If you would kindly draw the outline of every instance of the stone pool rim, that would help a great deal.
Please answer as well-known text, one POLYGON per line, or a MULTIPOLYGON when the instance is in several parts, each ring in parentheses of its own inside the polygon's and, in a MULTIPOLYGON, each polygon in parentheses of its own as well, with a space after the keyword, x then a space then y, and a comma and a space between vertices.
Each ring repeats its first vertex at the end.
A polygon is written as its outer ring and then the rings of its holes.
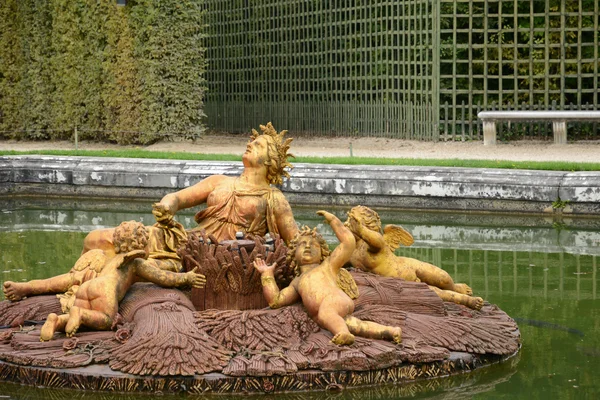
MULTIPOLYGON (((376 208, 409 209, 413 210, 509 213, 523 213, 560 216, 600 216, 600 171, 569 172, 561 171, 489 169, 479 168, 349 165, 295 163, 289 179, 280 187, 292 204, 318 206, 351 206, 360 204, 376 208)), ((216 174, 232 176, 239 175, 243 169, 242 162, 115 158, 71 156, 18 155, 14 156, 0 156, 0 194, 11 196, 43 196, 129 199, 157 201, 165 194, 193 185, 205 177, 216 174)))

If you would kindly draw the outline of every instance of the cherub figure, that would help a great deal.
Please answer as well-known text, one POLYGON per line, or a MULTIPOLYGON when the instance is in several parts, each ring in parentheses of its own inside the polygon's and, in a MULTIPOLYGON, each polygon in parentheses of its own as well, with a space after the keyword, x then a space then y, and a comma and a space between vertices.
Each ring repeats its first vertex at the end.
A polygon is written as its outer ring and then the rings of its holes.
POLYGON ((26 282, 21 282, 5 281, 3 287, 3 291, 6 298, 11 301, 18 301, 25 297, 47 294, 64 293, 79 286, 86 281, 95 278, 105 265, 107 260, 107 256, 103 250, 93 250, 81 255, 71 270, 67 273, 45 279, 33 280, 26 282))
POLYGON ((472 297, 472 290, 468 285, 461 283, 455 283, 449 274, 442 269, 431 264, 411 258, 396 256, 393 252, 402 244, 409 247, 414 241, 413 236, 401 227, 396 225, 388 225, 382 230, 380 217, 377 213, 368 207, 356 206, 348 214, 348 218, 344 225, 350 228, 356 239, 356 246, 350 261, 354 267, 362 270, 384 276, 395 277, 410 281, 425 282, 443 300, 463 305, 478 310, 483 306, 483 299, 479 297, 472 297))
POLYGON ((360 320, 350 315, 354 310, 354 303, 347 293, 340 288, 337 282, 339 273, 344 264, 349 261, 355 246, 355 240, 352 234, 335 215, 324 211, 317 211, 331 226, 341 244, 331 253, 327 244, 319 233, 305 226, 291 241, 288 256, 288 263, 298 269, 298 275, 286 288, 279 290, 273 274, 276 264, 267 266, 264 260, 259 259, 254 262, 254 267, 260 272, 264 295, 271 308, 279 308, 301 300, 308 314, 320 326, 333 334, 332 342, 339 345, 349 345, 355 342, 355 335, 371 338, 392 340, 397 343, 401 343, 401 328, 381 325, 373 322, 360 320))
POLYGON ((54 313, 49 314, 46 321, 41 330, 40 341, 46 341, 51 340, 55 332, 64 330, 68 337, 73 336, 81 325, 98 330, 110 330, 118 311, 119 304, 132 284, 140 278, 154 283, 164 287, 176 287, 190 285, 194 287, 203 287, 206 281, 203 275, 196 273, 196 269, 186 273, 176 273, 159 269, 146 260, 148 256, 147 246, 148 238, 148 232, 142 223, 129 221, 120 224, 114 231, 113 242, 116 255, 112 257, 106 257, 104 264, 101 268, 96 264, 98 276, 82 283, 75 293, 74 301, 67 314, 58 315, 54 313))

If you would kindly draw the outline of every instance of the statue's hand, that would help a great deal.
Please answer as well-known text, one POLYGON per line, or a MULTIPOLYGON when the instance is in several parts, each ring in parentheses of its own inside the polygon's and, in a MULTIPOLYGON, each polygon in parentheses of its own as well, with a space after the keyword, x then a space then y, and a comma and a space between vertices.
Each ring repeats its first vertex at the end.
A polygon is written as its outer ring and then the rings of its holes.
POLYGON ((268 266, 265 261, 265 260, 261 258, 256 258, 253 263, 254 267, 261 275, 266 272, 270 272, 273 273, 276 266, 276 263, 271 264, 273 265, 268 266))
POLYGON ((202 274, 197 273, 198 267, 195 267, 194 269, 186 273, 185 272, 186 278, 186 282, 193 287, 198 288, 202 288, 205 286, 206 282, 206 277, 202 274))
POLYGON ((323 210, 319 210, 318 212, 317 210, 317 214, 325 218, 325 219, 327 223, 331 223, 334 219, 336 219, 338 218, 334 215, 328 212, 323 210))
POLYGON ((153 203, 153 208, 152 212, 157 222, 163 225, 170 225, 173 219, 174 213, 171 209, 169 205, 161 202, 153 203))

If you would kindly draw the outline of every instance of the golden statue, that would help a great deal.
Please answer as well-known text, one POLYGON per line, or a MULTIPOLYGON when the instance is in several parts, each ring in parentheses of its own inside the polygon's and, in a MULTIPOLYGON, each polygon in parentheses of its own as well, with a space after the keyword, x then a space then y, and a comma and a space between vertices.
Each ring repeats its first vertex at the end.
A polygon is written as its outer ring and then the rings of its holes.
POLYGON ((473 309, 479 310, 483 305, 483 298, 472 296, 472 290, 468 285, 461 283, 455 283, 449 274, 442 269, 431 264, 411 258, 396 256, 393 252, 402 244, 409 247, 413 242, 412 236, 400 226, 388 225, 382 230, 380 217, 377 213, 368 207, 356 206, 348 213, 348 218, 345 224, 355 236, 357 244, 350 261, 353 267, 369 272, 384 276, 395 277, 410 281, 426 283, 442 300, 464 305, 473 309))
MULTIPOLYGON (((199 226, 193 230, 204 229, 208 236, 212 236, 218 241, 234 239, 237 231, 263 237, 267 232, 280 235, 287 244, 294 236, 298 229, 289 204, 280 190, 272 186, 281 184, 284 177, 289 177, 287 170, 291 165, 286 159, 292 155, 288 153, 292 139, 283 139, 287 131, 277 132, 272 125, 260 126, 262 134, 253 129, 251 138, 242 157, 244 169, 240 177, 230 177, 222 175, 213 175, 190 187, 164 196, 161 201, 153 205, 153 213, 158 223, 150 228, 150 259, 157 260, 157 264, 161 269, 177 270, 181 268, 176 250, 188 238, 182 226, 173 221, 173 216, 180 210, 206 203, 206 208, 195 215, 195 219, 199 226)), ((84 252, 97 248, 107 251, 112 251, 112 229, 102 229, 91 232, 84 241, 84 252)))
POLYGON ((286 288, 279 290, 273 274, 276 264, 268 266, 262 258, 254 262, 254 266, 261 274, 263 293, 271 308, 278 308, 295 303, 301 300, 309 316, 320 326, 333 334, 332 342, 339 345, 349 345, 355 342, 355 335, 371 338, 392 340, 399 344, 401 340, 401 327, 386 326, 372 322, 360 320, 350 315, 354 310, 354 302, 350 297, 338 284, 338 275, 343 266, 349 261, 355 247, 355 240, 352 234, 335 215, 324 211, 317 211, 331 226, 340 242, 339 246, 331 253, 327 244, 319 233, 305 226, 290 243, 290 250, 288 254, 288 262, 294 262, 298 270, 298 275, 286 288))
MULTIPOLYGON (((119 304, 133 283, 139 278, 149 281, 164 287, 179 287, 183 286, 204 287, 205 283, 205 277, 194 270, 186 273, 176 273, 159 269, 145 260, 148 256, 147 246, 148 240, 148 232, 142 223, 129 221, 120 224, 114 231, 113 238, 115 257, 96 257, 89 267, 97 273, 97 277, 85 281, 74 291, 72 304, 68 308, 68 313, 60 315, 53 313, 49 314, 41 330, 40 340, 44 341, 51 340, 55 332, 64 330, 67 336, 73 336, 81 325, 98 330, 110 330, 117 316, 119 304)), ((55 284, 50 282, 53 278, 49 278, 48 284, 55 284)), ((86 261, 90 258, 84 254, 86 261)), ((97 253, 102 250, 93 250, 97 253)))
POLYGON ((433 265, 394 255, 393 251, 399 244, 412 245, 412 236, 400 227, 388 226, 382 231, 378 214, 365 207, 353 207, 345 224, 328 211, 317 212, 329 223, 341 244, 332 252, 316 228, 297 228, 290 206, 280 191, 270 185, 278 185, 287 174, 290 139, 269 125, 260 127, 262 134, 254 130, 243 157, 244 170, 239 177, 211 176, 193 186, 165 196, 152 207, 157 222, 152 228, 131 220, 114 228, 91 232, 85 239, 83 252, 69 272, 49 279, 4 283, 3 290, 8 301, 0 302, 0 362, 13 368, 3 375, 21 377, 23 367, 40 372, 33 381, 99 388, 114 383, 123 389, 143 375, 145 390, 162 390, 167 376, 173 383, 198 381, 191 391, 215 389, 201 374, 217 373, 220 383, 235 378, 242 386, 220 385, 217 390, 284 391, 302 387, 289 375, 310 369, 318 382, 328 384, 332 373, 343 377, 347 369, 377 378, 380 371, 393 367, 387 380, 407 380, 417 369, 419 377, 451 373, 455 366, 468 369, 477 363, 511 357, 520 348, 519 331, 514 321, 496 307, 487 305, 478 312, 469 312, 442 299, 480 309, 483 303, 466 284, 455 284, 448 274, 433 265), (86 383, 69 373, 69 369, 102 363, 115 372, 86 383), (173 217, 179 210, 206 203, 206 208, 196 215, 197 232, 187 232, 173 217), (31 332, 17 328, 27 321, 45 320, 44 325, 31 332), (157 286, 173 287, 188 286, 198 288, 186 293, 157 286), (356 336, 393 342, 358 340, 350 349, 337 346, 354 344, 356 336), (385 276, 342 268, 350 261, 358 268, 385 276), (113 329, 117 332, 78 332, 80 326, 102 331, 113 329), (91 342, 94 348, 94 358, 85 354, 91 342), (427 282, 429 286, 384 276, 427 282), (239 231, 249 235, 243 240, 235 240, 239 231), (286 374, 284 380, 264 377, 286 374), (133 284, 138 281, 148 281, 156 284, 133 284), (43 343, 31 343, 38 336, 43 343), (33 297, 49 293, 58 295, 33 297))

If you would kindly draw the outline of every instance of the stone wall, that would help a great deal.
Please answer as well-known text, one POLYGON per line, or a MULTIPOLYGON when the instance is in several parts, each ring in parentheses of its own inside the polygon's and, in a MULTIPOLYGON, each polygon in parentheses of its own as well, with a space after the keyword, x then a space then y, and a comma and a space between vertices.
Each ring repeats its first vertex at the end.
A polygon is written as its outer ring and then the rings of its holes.
MULTIPOLYGON (((582 215, 600 215, 600 172, 574 172, 428 167, 296 164, 289 179, 281 187, 292 204, 315 205, 353 205, 360 204, 378 208, 475 211, 488 212, 516 212, 582 215)), ((164 194, 190 186, 210 175, 219 174, 234 176, 242 171, 241 162, 159 160, 85 157, 43 156, 0 156, 0 195, 76 196, 110 198, 127 198, 159 200, 164 194)))

